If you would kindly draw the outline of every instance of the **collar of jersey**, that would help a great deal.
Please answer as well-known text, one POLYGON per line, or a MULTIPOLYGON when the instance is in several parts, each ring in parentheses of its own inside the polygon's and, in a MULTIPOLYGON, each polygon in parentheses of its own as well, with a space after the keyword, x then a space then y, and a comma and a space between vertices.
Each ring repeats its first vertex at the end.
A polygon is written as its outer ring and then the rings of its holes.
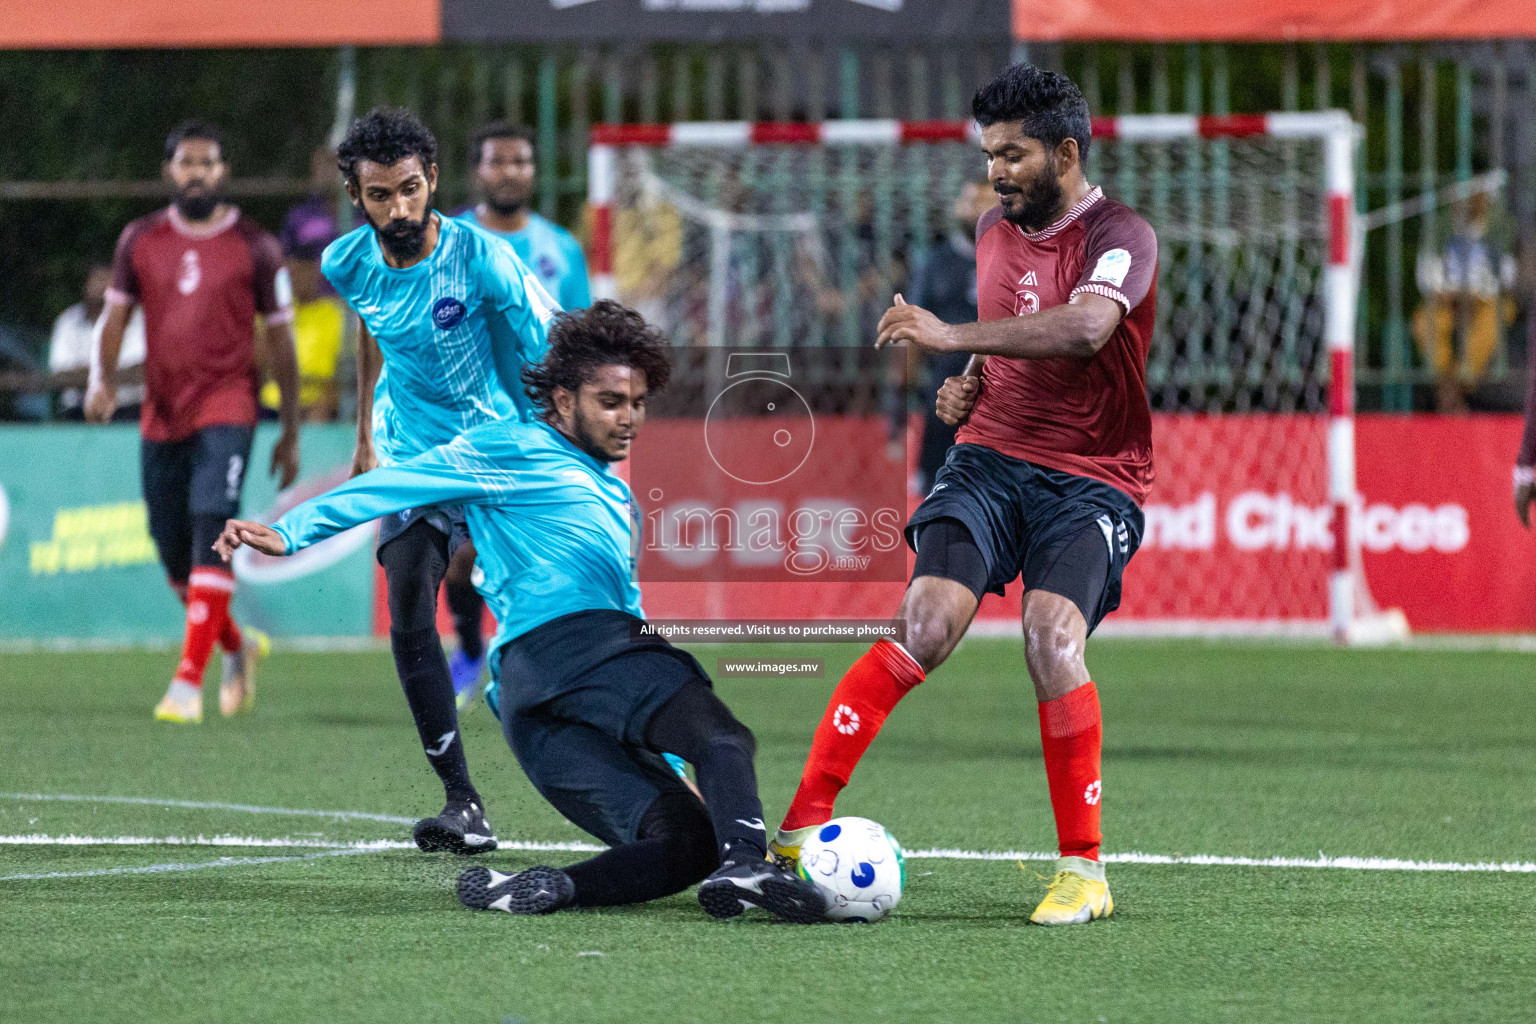
POLYGON ((436 264, 449 244, 449 234, 448 223, 455 219, 434 211, 439 217, 439 241, 430 255, 410 267, 398 268, 390 266, 385 258, 382 244, 378 237, 377 231, 366 224, 370 231, 372 251, 381 266, 387 271, 394 274, 408 274, 423 272, 436 264))
POLYGON ((174 230, 183 236, 199 240, 211 238, 234 226, 240 216, 239 208, 231 205, 223 218, 207 226, 195 226, 187 221, 173 204, 167 208, 169 222, 174 230))
POLYGON ((468 218, 477 226, 486 231, 505 239, 521 238, 531 236, 536 221, 541 216, 533 210, 528 211, 528 221, 525 227, 519 231, 505 232, 492 228, 480 221, 477 207, 471 206, 467 212, 468 218))
POLYGON ((1093 186, 1086 195, 1058 220, 1046 228, 1034 233, 1019 230, 1029 242, 1041 242, 1051 238, 1062 231, 1084 212, 1104 197, 1101 187, 1093 186))

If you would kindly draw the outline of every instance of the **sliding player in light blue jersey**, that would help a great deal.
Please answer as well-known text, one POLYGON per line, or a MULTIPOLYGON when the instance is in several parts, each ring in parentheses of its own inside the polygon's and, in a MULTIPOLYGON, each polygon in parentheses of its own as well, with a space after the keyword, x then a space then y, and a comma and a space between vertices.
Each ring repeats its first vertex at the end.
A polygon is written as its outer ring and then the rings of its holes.
MULTIPOLYGON (((564 310, 585 309, 591 302, 586 262, 578 241, 562 227, 530 209, 537 175, 535 136, 531 129, 499 120, 481 126, 470 139, 467 164, 479 203, 458 216, 506 240, 564 310)), ((485 604, 472 582, 473 547, 465 547, 454 558, 446 576, 445 593, 460 645, 448 661, 461 708, 472 698, 487 664, 481 628, 485 604)))
POLYGON ((501 623, 492 648, 499 712, 506 737, 531 782, 565 817, 612 847, 596 857, 561 869, 537 866, 511 876, 483 867, 470 868, 458 878, 459 899, 469 907, 525 914, 641 902, 681 891, 703 878, 698 900, 713 917, 735 917, 748 902, 802 924, 821 920, 826 906, 817 886, 769 863, 754 768, 755 739, 713 692, 708 677, 693 657, 646 630, 635 575, 637 513, 629 488, 610 467, 625 458, 644 420, 647 394, 664 388, 671 371, 665 341, 634 311, 604 300, 585 312, 559 315, 546 362, 523 373, 543 416, 535 422, 496 422, 473 428, 454 441, 391 467, 376 469, 290 511, 273 526, 229 520, 217 546, 226 559, 243 543, 271 555, 285 555, 370 519, 427 503, 462 503, 484 573, 481 589, 501 623), (661 753, 670 749, 695 766, 703 804, 667 766, 661 753))
MULTIPOLYGON (((414 116, 400 109, 378 109, 355 121, 337 152, 349 194, 367 223, 332 243, 322 255, 321 270, 362 321, 358 363, 359 419, 353 473, 404 462, 483 424, 524 418, 532 408, 520 382, 523 365, 542 359, 556 306, 511 248, 484 231, 431 210, 437 175, 435 138, 414 116)), ((458 725, 455 690, 436 627, 437 593, 455 549, 467 539, 462 510, 447 502, 421 501, 382 520, 377 553, 386 577, 392 654, 427 757, 444 785, 446 804, 440 815, 419 821, 413 833, 419 848, 465 854, 495 848, 495 838, 470 779, 458 725)))

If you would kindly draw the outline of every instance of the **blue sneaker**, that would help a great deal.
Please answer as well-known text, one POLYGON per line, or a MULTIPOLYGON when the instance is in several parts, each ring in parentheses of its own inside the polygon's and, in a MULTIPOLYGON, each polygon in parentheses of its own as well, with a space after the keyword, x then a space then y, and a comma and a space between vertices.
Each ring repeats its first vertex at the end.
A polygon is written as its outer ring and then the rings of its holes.
POLYGON ((475 659, 469 658, 460 651, 456 651, 450 659, 449 664, 452 681, 456 697, 456 709, 462 711, 474 699, 486 661, 485 656, 475 659))
POLYGON ((498 684, 494 679, 486 687, 483 694, 484 699, 491 712, 498 722, 502 721, 499 707, 498 684))

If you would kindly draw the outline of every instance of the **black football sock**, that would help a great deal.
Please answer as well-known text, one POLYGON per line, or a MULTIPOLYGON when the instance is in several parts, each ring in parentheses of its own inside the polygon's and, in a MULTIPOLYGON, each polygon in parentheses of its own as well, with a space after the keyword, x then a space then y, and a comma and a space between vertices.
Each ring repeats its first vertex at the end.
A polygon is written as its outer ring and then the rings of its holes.
POLYGON ((390 639, 398 673, 428 761, 443 783, 448 801, 480 799, 470 780, 462 740, 458 730, 455 696, 447 662, 435 628, 404 631, 391 630, 390 639))
POLYGON ((645 741, 652 750, 672 752, 692 764, 719 844, 721 861, 766 856, 766 834, 754 768, 755 740, 749 729, 737 720, 708 686, 690 681, 657 711, 646 726, 645 741))
POLYGON ((612 848, 599 855, 563 869, 575 884, 575 905, 585 907, 613 906, 642 902, 677 893, 708 876, 718 865, 714 834, 708 817, 691 793, 667 793, 658 798, 642 819, 637 841, 612 848))
POLYGON ((484 605, 483 598, 472 585, 448 580, 445 585, 446 599, 459 640, 460 651, 468 658, 477 660, 484 655, 484 644, 481 628, 484 605))

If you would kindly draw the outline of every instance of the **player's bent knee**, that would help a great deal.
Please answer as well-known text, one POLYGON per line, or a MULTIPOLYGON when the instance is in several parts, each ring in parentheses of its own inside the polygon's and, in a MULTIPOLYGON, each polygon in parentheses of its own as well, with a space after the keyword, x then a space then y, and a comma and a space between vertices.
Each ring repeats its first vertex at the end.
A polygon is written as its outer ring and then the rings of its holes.
POLYGON ((964 634, 978 603, 974 595, 964 586, 951 580, 933 577, 920 577, 914 580, 900 614, 907 625, 902 645, 926 672, 931 672, 945 660, 964 634))

